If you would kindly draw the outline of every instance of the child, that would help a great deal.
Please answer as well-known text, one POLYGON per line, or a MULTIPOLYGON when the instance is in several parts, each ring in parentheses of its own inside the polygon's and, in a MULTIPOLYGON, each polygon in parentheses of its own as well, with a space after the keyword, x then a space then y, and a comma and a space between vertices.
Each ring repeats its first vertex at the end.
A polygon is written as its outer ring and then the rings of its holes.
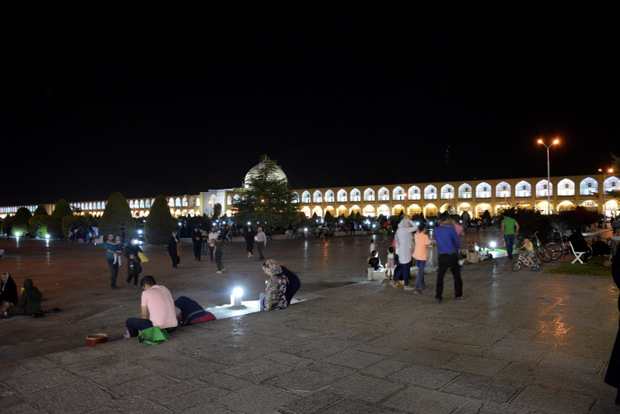
POLYGON ((118 263, 119 268, 121 265, 121 256, 123 253, 124 249, 124 245, 121 239, 121 235, 117 235, 115 239, 115 249, 117 254, 115 255, 114 260, 114 264, 118 263))
POLYGON ((395 266, 394 253, 394 247, 390 246, 388 249, 387 260, 387 265, 386 263, 387 270, 388 280, 392 280, 394 273, 395 266))
POLYGON ((378 252, 375 250, 373 250, 369 259, 368 260, 368 265, 374 269, 372 270, 378 270, 382 268, 381 262, 379 257, 378 256, 378 252))
POLYGON ((370 250, 369 250, 372 256, 372 252, 375 251, 376 251, 376 245, 373 239, 371 239, 370 244, 370 250))
POLYGON ((532 259, 532 258, 534 254, 534 249, 533 245, 531 241, 528 237, 524 237, 524 241, 523 245, 518 249, 523 252, 522 254, 526 259, 528 262, 528 266, 532 267, 535 265, 533 260, 532 259))
POLYGON ((427 289, 424 278, 424 271, 427 259, 432 266, 432 261, 430 253, 430 240, 427 234, 427 225, 421 222, 418 226, 418 232, 414 234, 415 249, 412 255, 413 259, 417 261, 418 272, 413 293, 418 294, 427 289))

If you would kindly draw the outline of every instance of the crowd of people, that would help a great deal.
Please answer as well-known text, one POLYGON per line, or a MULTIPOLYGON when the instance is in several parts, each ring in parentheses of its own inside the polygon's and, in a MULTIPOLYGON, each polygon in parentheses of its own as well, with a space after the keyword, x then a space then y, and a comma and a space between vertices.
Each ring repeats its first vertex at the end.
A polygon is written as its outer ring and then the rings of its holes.
MULTIPOLYGON (((409 216, 404 215, 397 227, 392 244, 387 251, 386 275, 390 286, 398 289, 401 278, 404 290, 419 294, 427 290, 424 275, 427 263, 434 265, 430 249, 431 243, 428 233, 428 226, 425 222, 414 223, 409 216), (414 261, 417 268, 417 274, 414 287, 410 282, 410 274, 414 261)), ((435 298, 438 303, 443 302, 443 281, 448 268, 453 275, 455 288, 455 299, 460 300, 464 299, 462 281, 460 273, 460 251, 461 241, 460 237, 463 233, 463 227, 453 221, 448 213, 442 213, 438 218, 439 224, 434 230, 435 242, 438 248, 437 279, 435 298)), ((374 270, 383 268, 376 249, 377 245, 373 237, 370 246, 370 256, 368 260, 368 266, 374 270)))

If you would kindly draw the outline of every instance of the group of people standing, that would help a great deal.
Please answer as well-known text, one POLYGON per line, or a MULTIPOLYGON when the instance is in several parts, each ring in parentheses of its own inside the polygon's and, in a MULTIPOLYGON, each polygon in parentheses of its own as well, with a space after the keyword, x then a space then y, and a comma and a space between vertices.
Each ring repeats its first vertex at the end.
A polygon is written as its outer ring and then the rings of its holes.
POLYGON ((245 231, 244 236, 246 243, 246 250, 248 254, 248 259, 254 258, 254 244, 256 243, 259 256, 258 260, 265 260, 263 253, 263 249, 267 244, 267 238, 265 233, 262 227, 258 227, 256 232, 252 227, 248 226, 247 230, 245 231))
POLYGON ((138 279, 142 269, 141 263, 143 259, 141 257, 142 251, 136 239, 131 239, 129 243, 125 244, 121 236, 109 233, 104 244, 104 248, 106 252, 107 261, 110 273, 110 286, 113 290, 118 288, 117 283, 118 273, 123 264, 123 256, 125 257, 127 270, 126 287, 138 288, 138 279))
MULTIPOLYGON (((424 277, 424 272, 427 262, 432 263, 432 257, 430 253, 430 239, 427 233, 428 229, 425 223, 416 224, 408 216, 404 216, 396 229, 394 242, 395 252, 390 252, 393 256, 394 263, 396 268, 393 274, 393 280, 389 282, 392 287, 398 287, 398 280, 402 278, 404 282, 404 290, 413 291, 414 294, 419 294, 427 289, 424 277), (413 260, 416 260, 418 271, 415 286, 410 286, 410 271, 413 260)), ((461 241, 459 231, 453 222, 449 214, 446 212, 439 215, 439 226, 434 229, 434 237, 439 251, 436 289, 435 298, 438 303, 443 302, 443 288, 445 274, 449 268, 454 278, 455 300, 463 300, 463 285, 460 273, 459 252, 461 241)))
MULTIPOLYGON (((192 236, 193 252, 195 261, 202 261, 202 256, 208 254, 211 262, 215 262, 217 269, 217 273, 221 273, 225 270, 222 261, 224 245, 226 237, 213 226, 208 234, 203 232, 200 228, 195 227, 192 236)), ((180 257, 182 254, 181 243, 176 232, 172 232, 168 245, 168 252, 172 260, 172 265, 175 270, 180 263, 180 257)))

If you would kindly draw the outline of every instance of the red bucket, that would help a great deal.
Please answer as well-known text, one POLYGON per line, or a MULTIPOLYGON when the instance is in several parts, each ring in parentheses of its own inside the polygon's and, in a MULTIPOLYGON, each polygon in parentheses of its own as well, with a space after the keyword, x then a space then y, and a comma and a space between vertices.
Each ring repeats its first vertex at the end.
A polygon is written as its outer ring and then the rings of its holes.
POLYGON ((108 335, 104 333, 100 333, 96 334, 92 334, 86 337, 86 344, 87 346, 91 346, 107 342, 108 340, 108 335))

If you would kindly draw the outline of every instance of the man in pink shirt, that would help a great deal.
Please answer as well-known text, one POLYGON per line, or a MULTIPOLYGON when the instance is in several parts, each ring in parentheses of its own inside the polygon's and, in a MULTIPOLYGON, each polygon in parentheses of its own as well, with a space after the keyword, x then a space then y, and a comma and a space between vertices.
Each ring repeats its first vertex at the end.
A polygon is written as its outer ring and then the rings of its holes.
POLYGON ((176 330, 178 323, 176 316, 174 301, 168 289, 163 286, 157 285, 153 276, 144 276, 141 281, 141 286, 143 290, 141 298, 141 318, 127 318, 126 323, 129 338, 138 336, 139 331, 155 326, 167 330, 170 334, 176 330))

